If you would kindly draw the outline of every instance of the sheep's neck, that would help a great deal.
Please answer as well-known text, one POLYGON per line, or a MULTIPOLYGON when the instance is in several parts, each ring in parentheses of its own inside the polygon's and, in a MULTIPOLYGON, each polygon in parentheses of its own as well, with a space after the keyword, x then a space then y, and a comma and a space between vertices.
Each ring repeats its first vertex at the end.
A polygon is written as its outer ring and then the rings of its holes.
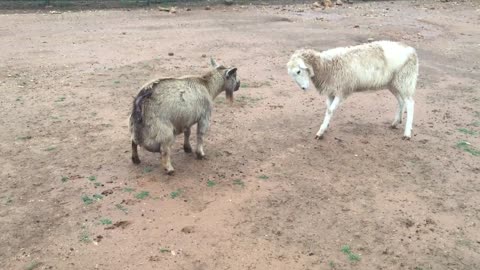
POLYGON ((310 77, 317 90, 322 93, 325 89, 330 76, 329 77, 329 72, 331 63, 327 60, 321 58, 321 56, 315 55, 307 55, 309 56, 304 56, 305 62, 311 66, 314 72, 314 76, 310 77))

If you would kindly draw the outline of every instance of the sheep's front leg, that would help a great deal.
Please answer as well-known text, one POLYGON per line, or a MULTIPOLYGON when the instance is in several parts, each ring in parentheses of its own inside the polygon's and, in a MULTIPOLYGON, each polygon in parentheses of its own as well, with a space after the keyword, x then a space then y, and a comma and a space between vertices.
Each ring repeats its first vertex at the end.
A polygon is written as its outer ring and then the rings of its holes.
POLYGON ((189 140, 191 132, 191 128, 189 127, 184 130, 184 150, 186 153, 190 153, 192 152, 192 148, 189 140))
POLYGON ((405 101, 407 113, 407 117, 404 134, 403 139, 405 139, 410 140, 411 138, 413 125, 414 107, 414 101, 411 97, 407 97, 406 99, 405 97, 405 101))
POLYGON ((197 138, 196 153, 197 159, 203 159, 205 158, 205 154, 203 148, 203 137, 206 133, 208 129, 209 125, 209 121, 206 119, 202 119, 198 122, 197 127, 197 138))
POLYGON ((316 135, 315 139, 322 139, 324 134, 327 129, 332 116, 334 112, 338 106, 340 102, 340 98, 338 96, 332 97, 334 96, 329 96, 326 101, 327 107, 325 116, 322 125, 321 125, 319 130, 316 135))

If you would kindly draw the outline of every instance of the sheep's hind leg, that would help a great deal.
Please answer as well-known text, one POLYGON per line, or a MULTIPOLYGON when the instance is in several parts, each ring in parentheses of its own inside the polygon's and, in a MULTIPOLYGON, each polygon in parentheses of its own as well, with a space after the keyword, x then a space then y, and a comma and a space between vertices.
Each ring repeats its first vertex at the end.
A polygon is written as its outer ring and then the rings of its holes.
POLYGON ((189 127, 184 130, 184 152, 189 153, 193 152, 192 151, 192 149, 189 138, 190 138, 191 132, 191 128, 189 127))
POLYGON ((405 102, 403 98, 400 94, 396 93, 395 95, 397 99, 398 103, 398 105, 394 120, 391 125, 391 128, 396 129, 398 124, 401 123, 402 123, 403 114, 405 109, 405 102))
POLYGON ((315 139, 322 139, 324 134, 326 131, 329 125, 329 123, 334 112, 338 106, 340 102, 340 98, 338 96, 332 97, 334 96, 329 96, 326 101, 327 108, 323 122, 320 128, 315 137, 315 139))
POLYGON ((410 140, 412 135, 413 122, 414 110, 414 99, 413 101, 412 97, 407 97, 406 99, 405 97, 405 101, 407 112, 407 117, 404 134, 403 139, 405 139, 410 140))
POLYGON ((209 124, 208 120, 204 119, 203 119, 199 121, 197 125, 197 138, 196 153, 197 159, 203 159, 205 158, 205 154, 203 148, 203 137, 206 133, 208 129, 209 125, 209 124))
POLYGON ((139 164, 141 162, 138 155, 138 145, 133 141, 131 142, 132 150, 132 162, 135 164, 139 164))

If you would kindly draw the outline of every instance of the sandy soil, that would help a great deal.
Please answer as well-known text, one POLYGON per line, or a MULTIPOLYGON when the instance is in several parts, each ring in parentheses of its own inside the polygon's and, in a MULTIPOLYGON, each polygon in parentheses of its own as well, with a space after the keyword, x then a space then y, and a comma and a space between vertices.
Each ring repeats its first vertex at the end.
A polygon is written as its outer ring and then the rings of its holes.
POLYGON ((0 102, 1 106, 0 269, 276 269, 480 269, 480 91, 480 2, 398 1, 353 4, 326 10, 313 10, 304 5, 282 6, 214 7, 208 11, 198 7, 189 12, 181 8, 176 16, 153 9, 85 11, 81 12, 9 14, 0 14, 0 102), (370 38, 401 40, 417 48, 421 66, 416 102, 414 136, 411 141, 402 141, 403 129, 389 130, 396 106, 395 98, 387 91, 354 95, 340 106, 323 141, 313 140, 324 113, 324 99, 313 90, 303 93, 287 75, 285 65, 293 50, 305 46, 320 50, 365 42, 370 38), (211 55, 223 64, 237 66, 242 86, 232 107, 222 97, 217 99, 211 127, 206 143, 207 160, 199 161, 182 150, 182 136, 178 137, 173 156, 176 176, 165 176, 158 155, 141 150, 142 165, 131 164, 127 120, 133 97, 143 83, 154 77, 204 73, 211 55))

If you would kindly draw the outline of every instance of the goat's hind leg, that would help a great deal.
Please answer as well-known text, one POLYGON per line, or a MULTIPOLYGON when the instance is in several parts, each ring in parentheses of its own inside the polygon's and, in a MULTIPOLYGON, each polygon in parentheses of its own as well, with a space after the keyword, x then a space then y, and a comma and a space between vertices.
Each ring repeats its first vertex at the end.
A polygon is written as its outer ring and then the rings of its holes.
POLYGON ((340 102, 340 98, 337 96, 328 96, 326 102, 327 107, 324 119, 322 124, 314 139, 318 140, 323 138, 323 136, 327 129, 329 125, 329 123, 334 112, 338 106, 340 102))
POLYGON ((203 159, 205 158, 205 154, 203 148, 203 138, 205 135, 209 127, 209 123, 207 119, 202 119, 198 122, 197 127, 197 138, 196 153, 197 159, 203 159))
POLYGON ((141 162, 138 155, 138 145, 132 140, 131 144, 132 148, 132 162, 135 164, 139 164, 141 162))
POLYGON ((406 97, 405 100, 407 112, 407 117, 404 134, 403 139, 410 140, 412 135, 413 124, 414 110, 414 101, 412 97, 406 97))
POLYGON ((191 128, 189 127, 184 130, 184 152, 187 153, 191 153, 192 151, 192 149, 189 138, 190 138, 191 132, 191 128))
POLYGON ((173 175, 174 173, 174 169, 171 163, 171 144, 163 144, 161 147, 161 163, 165 170, 168 175, 173 175))

